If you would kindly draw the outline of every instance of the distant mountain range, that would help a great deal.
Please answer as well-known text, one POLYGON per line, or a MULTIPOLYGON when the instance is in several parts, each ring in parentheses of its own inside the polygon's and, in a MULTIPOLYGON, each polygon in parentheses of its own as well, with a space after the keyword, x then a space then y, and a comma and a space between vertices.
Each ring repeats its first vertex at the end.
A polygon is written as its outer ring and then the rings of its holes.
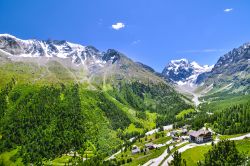
MULTIPOLYGON (((2 34, 0 37, 0 50, 3 55, 7 55, 11 61, 30 61, 31 56, 33 59, 32 63, 36 62, 41 66, 46 66, 50 70, 56 61, 56 63, 58 68, 62 67, 62 71, 66 71, 65 75, 68 75, 68 78, 82 82, 87 80, 89 82, 101 82, 104 76, 106 80, 120 80, 124 79, 129 80, 139 80, 143 82, 164 82, 164 79, 178 86, 193 87, 200 87, 204 89, 209 87, 209 91, 214 92, 227 90, 230 93, 249 93, 250 51, 250 44, 247 43, 236 49, 234 49, 220 58, 215 65, 211 66, 206 65, 202 66, 195 62, 196 61, 191 62, 186 59, 174 60, 167 64, 162 73, 155 72, 153 68, 139 62, 135 62, 116 50, 110 49, 105 52, 102 52, 92 46, 83 46, 65 41, 51 40, 22 40, 7 34, 2 34)), ((56 71, 50 71, 47 73, 40 73, 39 80, 45 77, 56 71)))
POLYGON ((95 48, 91 46, 84 46, 77 44, 71 43, 64 40, 60 41, 56 40, 38 40, 32 39, 34 40, 22 40, 8 34, 2 34, 0 37, 0 49, 5 52, 9 53, 9 54, 21 57, 46 57, 51 58, 56 57, 65 59, 66 58, 70 58, 72 62, 78 65, 81 64, 88 65, 95 64, 101 66, 108 62, 113 63, 120 58, 119 54, 116 54, 114 50, 111 49, 106 52, 101 52, 95 48))
POLYGON ((189 62, 187 59, 173 60, 169 63, 167 65, 162 72, 162 74, 166 80, 170 80, 174 84, 176 85, 179 91, 191 92, 193 95, 198 88, 199 93, 203 91, 203 95, 215 94, 219 95, 224 94, 250 94, 250 43, 246 43, 238 48, 236 48, 224 55, 220 57, 216 64, 211 66, 206 65, 202 66, 194 62, 189 62))
POLYGON ((51 73, 55 73, 55 70, 50 70, 56 64, 57 68, 65 71, 64 75, 73 80, 83 82, 87 80, 89 82, 98 82, 102 81, 102 77, 108 80, 109 78, 121 80, 121 79, 125 78, 128 80, 139 80, 145 82, 151 81, 154 82, 164 82, 164 80, 160 77, 151 69, 140 63, 133 62, 133 61, 123 54, 113 49, 109 49, 105 52, 102 52, 92 46, 84 46, 77 44, 71 43, 64 40, 60 41, 56 40, 22 40, 14 36, 7 34, 0 34, 0 53, 6 57, 13 62, 18 62, 35 63, 43 67, 47 68, 46 72, 38 74, 40 75, 39 79, 47 79, 46 75, 47 76, 51 76, 51 73))
MULTIPOLYGON (((3 34, 0 38, 0 113, 1 135, 0 143, 5 153, 16 149, 18 153, 14 158, 21 158, 25 166, 30 162, 35 165, 39 165, 43 159, 53 160, 55 158, 71 152, 82 154, 85 150, 93 152, 93 154, 111 154, 123 146, 125 141, 141 135, 145 132, 164 125, 175 124, 179 121, 176 116, 182 114, 185 118, 184 123, 195 120, 201 112, 206 117, 207 113, 203 111, 191 112, 190 116, 184 112, 194 109, 196 105, 198 109, 205 105, 210 105, 212 99, 222 99, 226 96, 230 98, 238 95, 242 97, 250 92, 250 44, 245 44, 221 57, 214 66, 202 66, 195 62, 190 62, 185 59, 171 61, 165 68, 162 73, 158 73, 152 68, 139 62, 135 62, 117 50, 112 49, 102 52, 92 46, 84 46, 66 41, 50 40, 21 40, 11 35, 3 34), (198 105, 204 100, 205 104, 198 105)), ((203 125, 203 121, 198 122, 203 125)))
POLYGON ((32 164, 42 158, 52 158, 44 153, 40 153, 40 147, 45 147, 53 150, 52 154, 58 156, 69 152, 73 149, 77 151, 85 145, 81 144, 77 145, 75 143, 82 139, 88 142, 99 155, 100 153, 110 154, 119 147, 123 146, 124 141, 140 134, 147 130, 151 130, 157 127, 173 123, 175 119, 175 115, 184 110, 193 108, 193 104, 190 99, 177 92, 172 85, 150 67, 139 62, 135 62, 120 52, 112 49, 102 52, 92 46, 84 46, 65 41, 49 40, 45 41, 35 40, 22 40, 10 35, 0 35, 0 124, 4 124, 0 129, 6 129, 1 136, 1 145, 6 145, 5 148, 11 148, 7 142, 13 142, 23 147, 27 147, 26 151, 19 152, 23 155, 32 156, 32 164), (51 138, 52 144, 46 141, 47 136, 51 138), (38 137, 42 137, 43 141, 37 141, 38 137), (50 136, 40 134, 44 131, 50 136), (65 150, 56 151, 55 149, 62 149, 63 146, 65 150), (57 148, 51 148, 48 144, 55 146, 57 148), (54 140, 64 145, 56 144, 54 140), (31 146, 38 150, 27 148, 31 146), (46 132, 49 130, 54 132, 46 132), (26 140, 21 142, 18 140, 26 140))

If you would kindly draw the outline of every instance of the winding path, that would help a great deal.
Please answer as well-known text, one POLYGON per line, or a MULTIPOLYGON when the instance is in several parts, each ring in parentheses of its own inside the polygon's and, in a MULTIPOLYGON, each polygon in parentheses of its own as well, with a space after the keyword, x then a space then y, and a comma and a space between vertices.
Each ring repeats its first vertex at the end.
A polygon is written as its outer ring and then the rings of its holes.
MULTIPOLYGON (((166 156, 170 153, 168 153, 168 149, 167 149, 158 157, 150 160, 146 163, 142 165, 145 166, 156 166, 160 165, 160 163, 164 160, 165 156, 166 156)), ((184 141, 180 143, 175 146, 176 147, 180 146, 188 142, 189 141, 184 141)), ((170 151, 175 147, 172 145, 170 146, 169 147, 170 151)))

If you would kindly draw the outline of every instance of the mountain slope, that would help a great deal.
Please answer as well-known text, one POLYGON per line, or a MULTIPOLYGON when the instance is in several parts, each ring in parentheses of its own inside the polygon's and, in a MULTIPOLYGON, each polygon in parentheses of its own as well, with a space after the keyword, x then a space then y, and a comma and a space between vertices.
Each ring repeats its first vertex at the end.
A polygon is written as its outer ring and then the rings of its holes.
POLYGON ((219 58, 219 59, 212 70, 199 76, 198 79, 200 83, 203 82, 204 84, 202 88, 208 87, 212 85, 212 90, 209 91, 208 95, 212 95, 222 96, 222 94, 233 95, 249 94, 250 92, 250 44, 246 43, 236 49, 234 49, 223 56, 219 58))
POLYGON ((176 114, 185 109, 193 107, 186 103, 183 96, 179 94, 161 77, 144 65, 136 63, 118 51, 110 49, 105 52, 101 52, 92 46, 82 46, 70 43, 66 41, 52 41, 24 40, 8 35, 0 35, 0 133, 1 137, 0 142, 0 152, 8 151, 11 149, 19 149, 18 157, 22 158, 24 163, 40 164, 45 160, 51 159, 73 151, 80 154, 84 154, 90 151, 95 155, 99 154, 106 155, 117 150, 121 146, 123 142, 132 137, 142 133, 157 126, 168 124, 173 122, 176 114))
POLYGON ((164 82, 164 80, 156 76, 154 72, 150 71, 143 67, 139 63, 135 63, 124 55, 116 50, 110 49, 105 52, 101 52, 92 46, 83 46, 78 44, 74 44, 66 41, 48 40, 49 41, 29 40, 22 40, 10 35, 2 34, 4 35, 0 35, 0 53, 2 61, 2 66, 6 67, 10 63, 15 63, 17 66, 25 64, 30 64, 30 66, 36 65, 36 68, 41 70, 40 73, 34 72, 32 73, 38 74, 39 80, 44 80, 57 81, 61 79, 64 81, 72 81, 72 77, 76 82, 98 82, 100 83, 104 80, 99 80, 100 76, 109 79, 107 78, 113 77, 118 80, 125 78, 128 80, 135 80, 139 79, 145 82, 151 81, 154 82, 164 82), (64 74, 60 73, 57 69, 67 71, 67 78, 64 78, 64 74), (63 76, 58 79, 57 76, 63 76), (56 68, 50 66, 55 66, 56 63, 56 68))

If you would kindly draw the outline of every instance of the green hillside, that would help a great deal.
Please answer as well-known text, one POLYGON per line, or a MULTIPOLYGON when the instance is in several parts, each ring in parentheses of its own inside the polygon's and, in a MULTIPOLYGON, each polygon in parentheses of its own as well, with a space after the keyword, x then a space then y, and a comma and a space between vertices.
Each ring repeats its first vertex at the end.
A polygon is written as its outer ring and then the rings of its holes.
MULTIPOLYGON (((15 150, 15 153, 9 160, 14 163, 16 162, 40 164, 50 160, 57 159, 71 152, 83 157, 89 152, 89 143, 93 146, 91 152, 91 156, 96 156, 102 158, 113 153, 119 149, 126 140, 158 126, 172 123, 176 115, 183 110, 191 107, 184 102, 181 95, 176 93, 170 86, 165 83, 159 83, 132 81, 117 81, 113 83, 109 82, 104 84, 90 84, 86 82, 81 83, 73 81, 69 75, 60 74, 61 68, 49 68, 49 74, 45 77, 36 82, 34 80, 40 76, 35 75, 32 77, 33 70, 38 70, 36 67, 30 68, 30 65, 25 66, 23 62, 6 70, 1 69, 1 74, 0 78, 5 78, 1 85, 0 100, 0 154, 4 154, 15 150), (21 70, 23 74, 18 74, 21 70)), ((7 63, 4 65, 11 65, 11 63, 7 63)), ((7 160, 5 157, 2 162, 7 160)), ((39 71, 43 71, 42 67, 39 71)))

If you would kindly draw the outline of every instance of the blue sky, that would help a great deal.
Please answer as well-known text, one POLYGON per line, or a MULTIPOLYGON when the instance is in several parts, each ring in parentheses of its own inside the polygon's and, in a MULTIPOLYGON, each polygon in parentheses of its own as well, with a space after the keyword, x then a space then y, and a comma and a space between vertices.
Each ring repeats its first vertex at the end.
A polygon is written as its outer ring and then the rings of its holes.
POLYGON ((24 39, 34 38, 39 39, 58 39, 66 40, 84 45, 92 45, 100 50, 104 51, 109 48, 113 48, 118 50, 134 60, 139 61, 151 66, 158 71, 162 71, 163 67, 172 59, 186 58, 190 60, 194 60, 201 64, 214 64, 220 56, 235 47, 237 47, 246 42, 250 41, 250 0, 21 0, 0 0, 0 33, 8 33, 24 39))

